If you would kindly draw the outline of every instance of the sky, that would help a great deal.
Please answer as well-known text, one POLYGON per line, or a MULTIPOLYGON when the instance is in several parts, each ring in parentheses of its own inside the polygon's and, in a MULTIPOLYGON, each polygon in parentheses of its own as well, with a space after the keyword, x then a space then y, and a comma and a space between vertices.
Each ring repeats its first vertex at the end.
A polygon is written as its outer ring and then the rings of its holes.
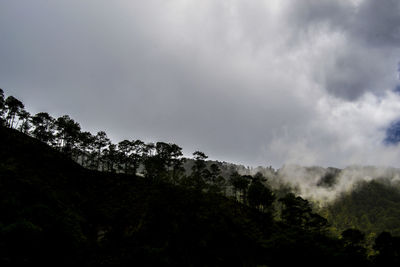
POLYGON ((278 168, 285 164, 292 164, 343 167, 350 165, 374 165, 400 167, 400 122, 400 0, 255 0, 251 1, 229 0, 144 0, 57 0, 0 0, 0 88, 21 100, 31 113, 45 111, 56 117, 67 114, 80 123, 83 129, 95 133, 103 129, 116 142, 125 139, 172 142, 182 146, 186 156, 197 150, 205 152, 210 158, 253 166, 264 165, 278 168))

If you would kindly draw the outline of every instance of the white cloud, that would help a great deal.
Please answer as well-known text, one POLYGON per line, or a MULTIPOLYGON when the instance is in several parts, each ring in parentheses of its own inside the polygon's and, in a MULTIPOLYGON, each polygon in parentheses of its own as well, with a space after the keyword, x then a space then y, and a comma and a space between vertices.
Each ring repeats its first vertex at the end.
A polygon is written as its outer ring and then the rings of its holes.
POLYGON ((116 139, 135 138, 175 142, 184 147, 187 154, 199 148, 214 158, 255 165, 266 164, 278 167, 287 162, 341 166, 354 163, 399 165, 399 156, 395 148, 382 145, 386 126, 400 116, 399 97, 389 92, 398 82, 396 76, 400 50, 396 44, 399 21, 396 17, 397 1, 349 1, 341 0, 195 1, 173 0, 121 1, 41 1, 9 2, 0 4, 0 33, 3 39, 0 45, 0 86, 10 93, 22 98, 26 105, 38 111, 44 109, 57 115, 69 114, 90 130, 104 129, 116 139))

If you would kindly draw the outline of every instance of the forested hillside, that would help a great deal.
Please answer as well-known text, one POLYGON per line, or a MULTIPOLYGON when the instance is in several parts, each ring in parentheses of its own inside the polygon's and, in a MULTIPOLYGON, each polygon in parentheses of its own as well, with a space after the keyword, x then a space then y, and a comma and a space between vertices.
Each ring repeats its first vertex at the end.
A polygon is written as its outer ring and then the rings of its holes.
POLYGON ((353 191, 344 193, 333 202, 324 208, 323 212, 336 230, 341 230, 349 228, 357 228, 369 235, 374 236, 384 230, 389 232, 396 236, 400 236, 400 189, 383 180, 374 180, 369 182, 360 182, 353 191))
POLYGON ((154 179, 87 170, 52 148, 41 142, 11 129, 1 127, 0 132, 1 222, 0 227, 1 264, 22 263, 83 264, 87 265, 110 264, 132 264, 140 262, 145 265, 196 266, 212 265, 253 266, 260 264, 279 266, 290 263, 294 259, 298 262, 317 263, 328 257, 331 263, 341 263, 346 257, 357 261, 363 259, 347 252, 342 241, 328 236, 324 232, 324 220, 312 212, 306 200, 290 195, 281 201, 285 205, 281 222, 272 219, 270 206, 264 206, 262 211, 256 207, 252 208, 242 203, 219 194, 184 186, 179 186, 154 179), (293 257, 286 257, 288 252, 293 257))
MULTIPOLYGON (((276 191, 270 185, 270 181, 262 173, 241 175, 233 169, 228 180, 223 178, 219 164, 208 164, 204 152, 195 151, 190 172, 183 168, 184 159, 180 147, 174 144, 159 142, 155 144, 124 140, 114 146, 103 131, 94 136, 87 132, 82 132, 79 125, 67 116, 54 120, 49 114, 41 113, 31 116, 23 109, 23 104, 14 97, 1 100, 0 154, 0 264, 38 264, 95 266, 102 264, 153 266, 290 266, 303 264, 309 266, 379 266, 399 263, 400 239, 387 232, 378 235, 372 242, 372 248, 367 248, 364 234, 357 229, 347 229, 337 236, 329 232, 330 226, 329 222, 313 210, 310 202, 293 193, 284 190, 276 191), (231 191, 227 193, 227 183, 231 191)), ((395 193, 389 200, 394 203, 398 200, 395 193)))

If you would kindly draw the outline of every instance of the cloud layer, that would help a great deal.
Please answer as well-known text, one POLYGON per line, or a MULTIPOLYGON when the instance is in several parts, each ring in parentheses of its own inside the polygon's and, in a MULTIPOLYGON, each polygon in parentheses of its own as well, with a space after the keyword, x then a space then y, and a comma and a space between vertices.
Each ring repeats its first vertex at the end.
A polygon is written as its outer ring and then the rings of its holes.
POLYGON ((161 140, 175 142, 184 147, 187 154, 197 149, 204 151, 212 158, 254 165, 271 165, 278 167, 285 163, 344 167, 351 164, 366 164, 399 166, 400 147, 384 145, 386 129, 392 122, 400 118, 400 96, 391 91, 399 86, 398 75, 398 64, 400 60, 400 2, 393 0, 341 0, 189 1, 185 0, 111 1, 100 0, 78 1, 27 1, 4 1, 0 3, 0 87, 19 98, 34 112, 45 110, 57 115, 69 114, 86 128, 93 131, 104 129, 117 141, 123 138, 139 138, 147 141, 161 140))

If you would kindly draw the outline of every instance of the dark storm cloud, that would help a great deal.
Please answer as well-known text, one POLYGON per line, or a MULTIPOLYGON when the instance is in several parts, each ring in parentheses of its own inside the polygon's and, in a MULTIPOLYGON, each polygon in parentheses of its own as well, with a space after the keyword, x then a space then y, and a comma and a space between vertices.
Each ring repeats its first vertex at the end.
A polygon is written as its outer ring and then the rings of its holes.
MULTIPOLYGON (((399 51, 400 37, 400 2, 395 0, 387 0, 377 1, 371 0, 353 1, 311 0, 293 2, 289 12, 290 18, 297 26, 294 35, 301 39, 305 35, 313 35, 325 29, 327 34, 339 34, 343 39, 343 44, 337 47, 332 47, 330 53, 335 54, 334 60, 326 62, 321 67, 325 69, 322 77, 318 77, 318 82, 323 83, 330 94, 349 100, 355 100, 366 92, 381 92, 395 85, 393 77, 395 66, 400 59, 399 51), (382 84, 382 80, 387 82, 382 84)), ((299 43, 298 39, 294 42, 299 43)))
MULTIPOLYGON (((138 1, 75 1, 1 1, 0 6, 0 86, 7 92, 20 98, 32 112, 47 111, 55 115, 69 114, 82 124, 83 128, 93 131, 104 130, 116 141, 126 138, 139 138, 148 141, 160 140, 174 142, 184 147, 187 155, 198 148, 212 157, 255 165, 264 164, 278 166, 287 161, 339 165, 351 158, 353 162, 366 160, 362 149, 375 141, 400 109, 397 104, 397 95, 385 94, 385 90, 395 88, 399 51, 396 45, 397 3, 393 1, 379 1, 365 0, 354 4, 350 1, 322 0, 211 1, 156 0, 138 1)), ((386 159, 395 161, 396 157, 390 154, 386 159)))
POLYGON ((304 0, 302 1, 292 1, 288 13, 291 20, 297 23, 297 30, 309 30, 322 24, 330 27, 334 30, 341 31, 349 36, 352 40, 362 42, 367 46, 375 46, 379 47, 386 46, 391 46, 398 47, 400 40, 400 2, 396 0, 384 0, 378 1, 372 0, 350 1, 345 1, 339 0, 335 1, 329 0, 304 0))
POLYGON ((400 2, 396 0, 381 0, 383 1, 365 0, 359 7, 356 13, 356 16, 353 21, 353 25, 351 31, 355 36, 365 42, 365 45, 380 47, 390 46, 398 48, 400 43, 400 2))

